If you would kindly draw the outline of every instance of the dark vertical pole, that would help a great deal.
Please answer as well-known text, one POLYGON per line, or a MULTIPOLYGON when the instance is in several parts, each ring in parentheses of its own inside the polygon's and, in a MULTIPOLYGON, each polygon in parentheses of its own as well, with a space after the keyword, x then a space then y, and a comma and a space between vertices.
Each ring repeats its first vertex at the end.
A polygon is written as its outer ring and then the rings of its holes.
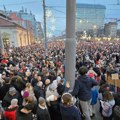
POLYGON ((44 24, 44 45, 46 52, 47 50, 47 46, 48 48, 47 43, 46 28, 46 11, 45 0, 43 0, 43 12, 44 24))
POLYGON ((3 43, 1 31, 0 32, 0 50, 1 54, 4 54, 4 44, 3 43))

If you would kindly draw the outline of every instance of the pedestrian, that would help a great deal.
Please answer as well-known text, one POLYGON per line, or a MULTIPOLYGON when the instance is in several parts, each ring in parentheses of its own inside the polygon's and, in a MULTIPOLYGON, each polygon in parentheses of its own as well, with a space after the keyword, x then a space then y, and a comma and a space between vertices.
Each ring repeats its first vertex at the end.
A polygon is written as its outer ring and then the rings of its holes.
POLYGON ((10 87, 8 92, 6 94, 4 98, 3 97, 2 105, 4 108, 7 107, 9 107, 11 103, 10 103, 12 99, 16 99, 15 98, 19 100, 19 94, 17 90, 13 87, 10 87))
POLYGON ((100 103, 101 101, 102 111, 103 120, 112 120, 112 116, 113 118, 112 114, 112 110, 114 105, 115 105, 115 101, 113 96, 111 92, 107 91, 103 93, 103 102, 101 99, 100 103))
POLYGON ((98 95, 98 91, 94 86, 92 89, 92 98, 90 104, 90 115, 92 119, 95 115, 95 106, 97 103, 98 95))
POLYGON ((17 119, 15 120, 33 120, 32 117, 32 111, 34 108, 34 100, 33 96, 30 96, 25 99, 26 104, 23 106, 19 106, 18 110, 17 108, 17 114, 16 112, 17 116, 17 119))
POLYGON ((79 72, 80 76, 76 79, 78 80, 75 80, 75 84, 74 89, 72 92, 73 97, 74 96, 77 96, 79 98, 82 110, 85 115, 85 116, 87 120, 91 120, 90 115, 89 109, 90 105, 90 103, 92 96, 91 88, 94 86, 98 85, 98 82, 95 80, 86 75, 88 71, 88 70, 85 66, 81 66, 83 67, 80 67, 79 72))
POLYGON ((62 96, 62 101, 61 99, 62 103, 60 107, 61 114, 62 118, 62 120, 82 120, 81 117, 80 111, 78 109, 74 104, 73 106, 73 96, 69 93, 64 93, 62 96))
POLYGON ((5 120, 16 120, 16 111, 18 107, 18 100, 16 99, 12 99, 11 101, 11 105, 7 108, 6 108, 4 112, 4 116, 5 120))
POLYGON ((45 99, 42 97, 40 97, 39 100, 39 102, 37 110, 37 120, 51 120, 49 112, 47 108, 45 99))

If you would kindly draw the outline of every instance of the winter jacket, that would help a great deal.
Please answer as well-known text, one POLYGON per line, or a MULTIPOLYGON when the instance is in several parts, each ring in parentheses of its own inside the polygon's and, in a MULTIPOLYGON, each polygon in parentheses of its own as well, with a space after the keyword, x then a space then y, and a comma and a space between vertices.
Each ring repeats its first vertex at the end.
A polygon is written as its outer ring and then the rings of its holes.
POLYGON ((16 98, 17 99, 19 100, 19 93, 18 92, 13 96, 10 95, 8 91, 7 93, 3 99, 2 104, 3 107, 9 107, 11 103, 11 100, 16 98))
POLYGON ((96 85, 98 85, 98 82, 95 80, 86 75, 82 76, 79 76, 77 80, 76 79, 75 84, 73 92, 71 93, 73 96, 77 96, 80 100, 85 101, 89 101, 91 99, 92 95, 91 88, 96 85))
POLYGON ((45 97, 45 93, 43 88, 42 90, 42 88, 38 86, 34 86, 34 90, 35 96, 37 99, 38 101, 39 97, 45 97))
POLYGON ((47 109, 43 109, 39 107, 38 106, 37 113, 37 120, 51 120, 50 117, 49 113, 47 109))
POLYGON ((0 88, 0 100, 3 100, 4 97, 9 90, 9 88, 12 86, 10 84, 6 84, 0 88))
POLYGON ((4 111, 4 115, 5 119, 10 120, 16 120, 16 107, 14 108, 9 109, 9 108, 4 111))
POLYGON ((81 120, 81 116, 79 110, 77 109, 78 108, 72 105, 70 106, 65 106, 61 105, 60 108, 61 113, 62 117, 62 120, 81 120))
POLYGON ((114 99, 110 101, 101 101, 102 111, 102 115, 105 117, 110 117, 112 114, 112 109, 115 104, 115 100, 114 99))

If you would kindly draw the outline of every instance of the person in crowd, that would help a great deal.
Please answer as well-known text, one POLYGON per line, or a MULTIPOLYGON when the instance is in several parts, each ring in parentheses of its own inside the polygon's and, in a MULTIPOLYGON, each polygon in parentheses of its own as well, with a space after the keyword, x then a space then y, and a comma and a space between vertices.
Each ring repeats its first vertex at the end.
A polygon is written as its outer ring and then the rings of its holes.
POLYGON ((10 83, 11 85, 15 87, 18 92, 20 92, 24 89, 24 85, 23 82, 22 77, 21 77, 17 75, 16 75, 12 77, 10 83))
POLYGON ((99 91, 98 98, 100 105, 99 111, 101 114, 102 116, 102 108, 100 100, 103 100, 103 96, 104 92, 109 91, 110 91, 110 85, 106 83, 104 85, 103 83, 100 87, 99 91))
POLYGON ((113 119, 115 120, 119 120, 120 118, 120 93, 118 92, 113 94, 115 102, 115 105, 113 109, 113 119))
POLYGON ((24 73, 23 79, 24 89, 26 85, 28 82, 29 84, 29 80, 27 75, 25 74, 24 73))
POLYGON ((46 102, 44 98, 42 97, 40 97, 39 100, 39 102, 37 110, 37 120, 51 120, 49 112, 47 108, 46 102))
POLYGON ((92 97, 90 105, 90 115, 92 119, 95 115, 95 106, 97 103, 98 96, 98 92, 97 88, 93 87, 92 90, 92 97))
POLYGON ((32 87, 31 83, 27 83, 25 88, 24 91, 28 91, 31 97, 32 95, 34 99, 35 100, 36 100, 35 93, 34 95, 33 85, 32 87))
POLYGON ((45 99, 45 92, 43 87, 43 83, 44 82, 40 81, 37 83, 38 84, 34 86, 34 90, 35 96, 37 99, 38 101, 39 97, 44 97, 45 99))
POLYGON ((5 77, 7 78, 4 78, 4 83, 2 87, 0 87, 0 100, 3 100, 4 97, 9 90, 9 89, 11 86, 10 82, 10 78, 9 77, 5 77))
POLYGON ((22 99, 22 105, 25 105, 26 104, 26 100, 30 95, 28 91, 21 91, 22 99))
POLYGON ((20 96, 17 90, 13 87, 10 87, 8 92, 6 94, 4 98, 3 97, 2 105, 4 108, 7 107, 9 107, 11 103, 10 103, 12 99, 18 99, 18 101, 20 96))
POLYGON ((54 83, 52 83, 47 87, 46 94, 46 98, 47 102, 52 101, 50 98, 53 98, 50 96, 52 96, 56 97, 54 96, 58 97, 59 95, 57 91, 57 87, 56 83, 52 82, 54 83))
POLYGON ((73 96, 69 93, 65 93, 63 94, 61 100, 62 98, 61 102, 62 100, 62 103, 60 107, 61 114, 62 118, 62 120, 82 120, 81 117, 81 115, 79 109, 75 106, 73 104, 73 96))
POLYGON ((18 100, 16 99, 12 99, 11 101, 11 105, 4 110, 4 116, 5 120, 16 120, 16 111, 18 107, 18 100))
POLYGON ((82 110, 85 115, 85 116, 87 120, 91 120, 90 115, 89 109, 90 105, 90 103, 92 96, 91 88, 99 84, 98 83, 96 80, 95 80, 86 75, 88 71, 87 67, 84 66, 80 68, 79 71, 80 76, 76 79, 78 80, 75 80, 75 84, 74 89, 71 93, 73 96, 77 96, 79 98, 82 110))
POLYGON ((24 106, 19 106, 18 110, 17 108, 17 114, 16 112, 17 118, 16 120, 33 120, 32 113, 33 108, 34 110, 34 98, 31 96, 30 96, 26 98, 25 101, 26 102, 24 106))
POLYGON ((112 110, 114 105, 115 105, 115 101, 113 96, 111 92, 107 91, 103 93, 103 102, 101 99, 100 103, 101 101, 102 111, 103 120, 112 120, 112 116, 113 118, 112 114, 112 110))

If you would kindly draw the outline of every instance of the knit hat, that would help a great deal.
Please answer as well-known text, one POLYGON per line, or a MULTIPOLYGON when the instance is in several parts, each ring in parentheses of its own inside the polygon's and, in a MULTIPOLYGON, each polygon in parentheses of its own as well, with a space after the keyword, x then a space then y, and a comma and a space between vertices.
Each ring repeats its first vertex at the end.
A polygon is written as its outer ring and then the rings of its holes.
POLYGON ((59 76, 58 75, 56 80, 59 81, 61 80, 61 77, 59 76))
POLYGON ((10 87, 9 90, 9 94, 12 95, 16 93, 17 92, 15 88, 14 87, 10 87))
POLYGON ((18 100, 16 99, 12 99, 11 102, 12 107, 13 106, 17 106, 18 104, 18 100))
POLYGON ((92 78, 94 77, 94 74, 93 73, 89 73, 88 76, 92 78))
POLYGON ((52 91, 56 90, 57 86, 54 82, 53 83, 49 85, 49 90, 53 90, 52 91))
POLYGON ((23 91, 22 96, 23 98, 27 98, 29 96, 29 92, 27 91, 23 91))
POLYGON ((37 86, 42 87, 43 83, 44 82, 39 81, 37 84, 37 86))
POLYGON ((42 97, 39 98, 39 103, 40 105, 44 103, 45 101, 46 100, 42 97))

